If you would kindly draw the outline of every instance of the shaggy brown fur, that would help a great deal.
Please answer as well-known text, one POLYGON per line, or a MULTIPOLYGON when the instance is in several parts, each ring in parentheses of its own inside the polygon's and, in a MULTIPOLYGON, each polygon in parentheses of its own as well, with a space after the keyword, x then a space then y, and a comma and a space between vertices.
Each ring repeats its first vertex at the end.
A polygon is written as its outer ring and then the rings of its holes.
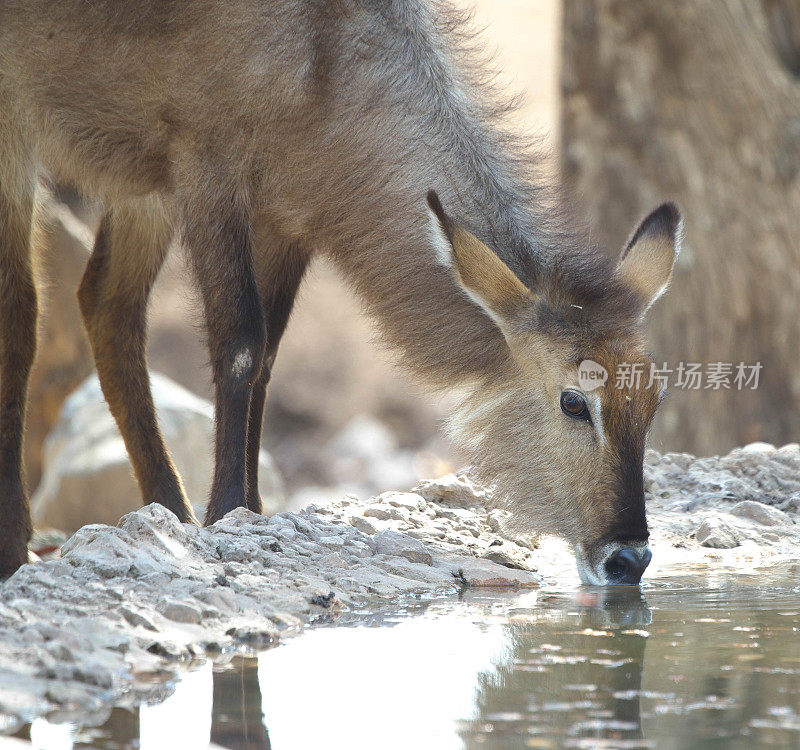
POLYGON ((0 324, 3 344, 0 479, 1 574, 22 563, 29 526, 19 455, 27 374, 33 354, 36 307, 29 260, 30 213, 37 163, 104 200, 108 209, 79 295, 104 392, 128 447, 145 501, 157 500, 188 521, 192 512, 157 429, 144 356, 146 298, 174 232, 184 243, 204 302, 217 402, 216 467, 207 523, 240 505, 259 510, 255 474, 264 398, 271 364, 306 265, 313 251, 330 254, 382 325, 386 341, 416 376, 438 388, 464 387, 470 394, 457 417, 482 475, 496 484, 526 528, 556 531, 584 548, 623 535, 646 536, 640 487, 641 455, 652 399, 637 396, 616 406, 610 388, 602 404, 606 435, 560 414, 559 393, 574 381, 579 358, 643 359, 638 330, 656 257, 660 287, 669 280, 677 220, 664 231, 648 222, 620 268, 563 229, 551 194, 529 179, 530 157, 500 124, 503 111, 472 57, 463 19, 448 4, 423 0, 231 0, 59 0, 7 0, 0 5, 0 324), (434 201, 440 221, 434 220, 424 197, 433 188, 452 218, 434 201), (443 254, 442 224, 450 226, 451 250, 443 254))

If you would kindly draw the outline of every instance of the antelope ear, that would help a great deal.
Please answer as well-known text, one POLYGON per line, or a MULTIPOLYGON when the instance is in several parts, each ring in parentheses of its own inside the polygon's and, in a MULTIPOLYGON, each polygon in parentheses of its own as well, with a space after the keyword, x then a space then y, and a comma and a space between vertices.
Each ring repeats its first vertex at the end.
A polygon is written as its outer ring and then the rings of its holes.
POLYGON ((430 190, 427 195, 427 202, 434 217, 444 236, 439 244, 440 252, 439 261, 453 270, 457 281, 466 293, 498 326, 508 339, 510 322, 518 310, 531 304, 533 297, 532 293, 494 252, 468 231, 456 225, 444 211, 437 194, 430 190))
POLYGON ((664 203, 649 214, 636 228, 621 253, 616 270, 617 275, 637 294, 641 301, 641 313, 643 316, 652 305, 664 292, 669 284, 675 261, 680 251, 683 227, 681 214, 676 205, 672 203, 664 203))

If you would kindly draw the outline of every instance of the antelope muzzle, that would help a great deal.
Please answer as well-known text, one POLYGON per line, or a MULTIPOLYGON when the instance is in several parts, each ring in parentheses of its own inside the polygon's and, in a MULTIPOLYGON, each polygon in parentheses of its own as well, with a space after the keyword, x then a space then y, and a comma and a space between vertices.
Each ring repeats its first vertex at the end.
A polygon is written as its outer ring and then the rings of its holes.
POLYGON ((638 585, 652 558, 652 553, 646 541, 635 542, 628 540, 608 542, 594 549, 586 550, 579 546, 576 550, 578 570, 582 583, 590 585, 638 585))

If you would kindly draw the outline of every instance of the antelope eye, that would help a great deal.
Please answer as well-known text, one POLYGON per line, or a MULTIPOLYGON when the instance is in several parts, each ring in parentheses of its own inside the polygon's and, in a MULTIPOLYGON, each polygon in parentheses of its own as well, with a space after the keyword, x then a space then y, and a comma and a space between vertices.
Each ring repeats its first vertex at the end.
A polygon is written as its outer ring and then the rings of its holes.
POLYGON ((564 414, 572 418, 590 421, 590 416, 588 407, 585 398, 579 392, 572 390, 566 390, 562 392, 560 399, 560 405, 564 414))

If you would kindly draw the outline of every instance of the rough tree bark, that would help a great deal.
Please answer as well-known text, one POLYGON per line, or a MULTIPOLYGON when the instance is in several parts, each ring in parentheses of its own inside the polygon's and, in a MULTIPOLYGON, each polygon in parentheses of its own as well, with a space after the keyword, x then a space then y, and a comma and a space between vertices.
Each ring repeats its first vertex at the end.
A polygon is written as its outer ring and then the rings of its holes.
POLYGON ((619 248, 637 217, 663 199, 675 199, 686 216, 686 240, 670 293, 652 311, 651 327, 655 356, 659 362, 762 362, 761 381, 756 391, 673 390, 655 427, 653 447, 705 453, 717 452, 757 439, 780 444, 800 438, 800 355, 797 344, 800 304, 800 3, 796 0, 695 0, 686 3, 657 0, 565 0, 562 87, 563 169, 568 182, 576 188, 602 243, 619 248))

